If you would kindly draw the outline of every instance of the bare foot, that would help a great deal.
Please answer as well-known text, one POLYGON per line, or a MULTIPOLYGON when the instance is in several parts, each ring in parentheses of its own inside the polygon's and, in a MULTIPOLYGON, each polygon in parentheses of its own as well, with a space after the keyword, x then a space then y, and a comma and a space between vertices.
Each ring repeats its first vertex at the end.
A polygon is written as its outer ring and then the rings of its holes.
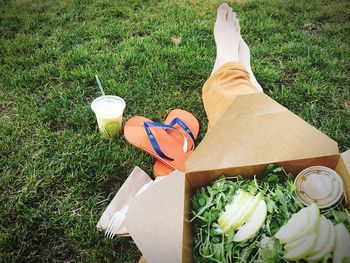
POLYGON ((220 66, 228 62, 233 61, 238 61, 239 59, 238 51, 240 40, 241 40, 239 22, 236 17, 236 13, 232 12, 232 8, 229 7, 228 4, 224 3, 218 8, 217 15, 217 19, 214 28, 214 36, 216 44, 217 54, 216 61, 212 73, 216 71, 220 66))
POLYGON ((238 53, 239 55, 239 61, 244 64, 248 72, 249 72, 250 80, 259 92, 263 92, 263 90, 261 86, 257 81, 252 71, 250 63, 250 51, 248 46, 244 40, 242 38, 239 45, 238 53))

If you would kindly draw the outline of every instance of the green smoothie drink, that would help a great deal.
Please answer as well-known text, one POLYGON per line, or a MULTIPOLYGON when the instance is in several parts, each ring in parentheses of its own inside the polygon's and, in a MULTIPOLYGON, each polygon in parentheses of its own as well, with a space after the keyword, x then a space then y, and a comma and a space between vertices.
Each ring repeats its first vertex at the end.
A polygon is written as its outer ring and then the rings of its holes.
POLYGON ((118 136, 122 123, 123 112, 126 105, 124 100, 117 96, 108 95, 106 96, 102 96, 95 99, 91 104, 91 108, 96 116, 98 125, 102 138, 110 138, 118 136))

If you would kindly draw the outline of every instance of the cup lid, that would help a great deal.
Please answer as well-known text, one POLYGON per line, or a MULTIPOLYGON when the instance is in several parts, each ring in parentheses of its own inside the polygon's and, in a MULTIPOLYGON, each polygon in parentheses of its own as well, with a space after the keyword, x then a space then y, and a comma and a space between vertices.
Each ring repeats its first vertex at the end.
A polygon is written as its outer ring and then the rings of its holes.
POLYGON ((117 115, 123 113, 124 109, 126 105, 125 101, 121 98, 117 96, 109 95, 105 95, 107 96, 101 96, 97 98, 91 103, 91 107, 92 111, 96 114, 103 115, 117 115))
POLYGON ((296 192, 298 197, 303 204, 308 205, 314 202, 321 208, 328 208, 333 207, 339 203, 343 199, 344 195, 344 188, 342 180, 339 174, 335 171, 327 167, 321 166, 313 166, 305 169, 299 173, 295 179, 294 183, 296 187, 296 192))

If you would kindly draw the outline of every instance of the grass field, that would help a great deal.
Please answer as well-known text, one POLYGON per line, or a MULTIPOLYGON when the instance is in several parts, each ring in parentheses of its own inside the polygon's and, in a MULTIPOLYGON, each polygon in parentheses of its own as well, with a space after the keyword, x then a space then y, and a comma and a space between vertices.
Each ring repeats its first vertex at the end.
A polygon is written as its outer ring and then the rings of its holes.
MULTIPOLYGON (((183 108, 197 116, 201 124, 201 139, 206 131, 206 119, 201 100, 201 87, 210 73, 215 57, 215 48, 212 32, 218 1, 122 1, 100 0, 20 1, 0 1, 0 137, 0 262, 78 261, 85 262, 135 262, 140 255, 130 238, 108 240, 95 230, 97 220, 134 166, 138 165, 151 174, 153 159, 128 144, 123 137, 113 140, 100 140, 90 103, 100 93, 94 81, 94 74, 100 75, 107 93, 122 96, 127 102, 125 118, 142 115, 161 122, 171 108, 183 108)), ((342 152, 350 147, 350 79, 349 75, 350 35, 350 1, 283 0, 253 1, 229 2, 239 14, 243 36, 251 48, 253 69, 265 92, 337 141, 342 152)))

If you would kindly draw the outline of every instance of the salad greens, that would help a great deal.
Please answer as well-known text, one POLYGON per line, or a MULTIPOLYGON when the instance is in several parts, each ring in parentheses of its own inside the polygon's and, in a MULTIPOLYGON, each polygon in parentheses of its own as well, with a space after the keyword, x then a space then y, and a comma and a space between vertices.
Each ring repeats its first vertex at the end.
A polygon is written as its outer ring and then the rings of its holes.
MULTIPOLYGON (((278 240, 273 237, 276 232, 288 221, 292 214, 300 210, 303 206, 296 196, 295 191, 295 187, 292 179, 293 175, 285 171, 282 167, 270 164, 265 168, 265 176, 261 179, 254 178, 249 180, 243 180, 242 176, 228 177, 222 176, 215 181, 210 185, 197 189, 192 197, 192 217, 191 221, 194 227, 194 247, 193 251, 194 261, 202 263, 207 262, 218 262, 222 263, 229 262, 287 262, 283 257, 282 246, 278 240), (262 194, 267 205, 268 213, 264 224, 256 236, 244 242, 233 242, 234 236, 234 232, 226 234, 217 231, 217 227, 218 219, 224 210, 226 205, 230 203, 237 190, 241 189, 253 195, 260 193, 262 194)), ((344 204, 340 204, 335 208, 323 214, 335 224, 340 223, 344 223, 347 228, 350 229, 350 215, 344 207, 344 204)), ((331 259, 331 256, 326 256, 324 262, 331 259)))

